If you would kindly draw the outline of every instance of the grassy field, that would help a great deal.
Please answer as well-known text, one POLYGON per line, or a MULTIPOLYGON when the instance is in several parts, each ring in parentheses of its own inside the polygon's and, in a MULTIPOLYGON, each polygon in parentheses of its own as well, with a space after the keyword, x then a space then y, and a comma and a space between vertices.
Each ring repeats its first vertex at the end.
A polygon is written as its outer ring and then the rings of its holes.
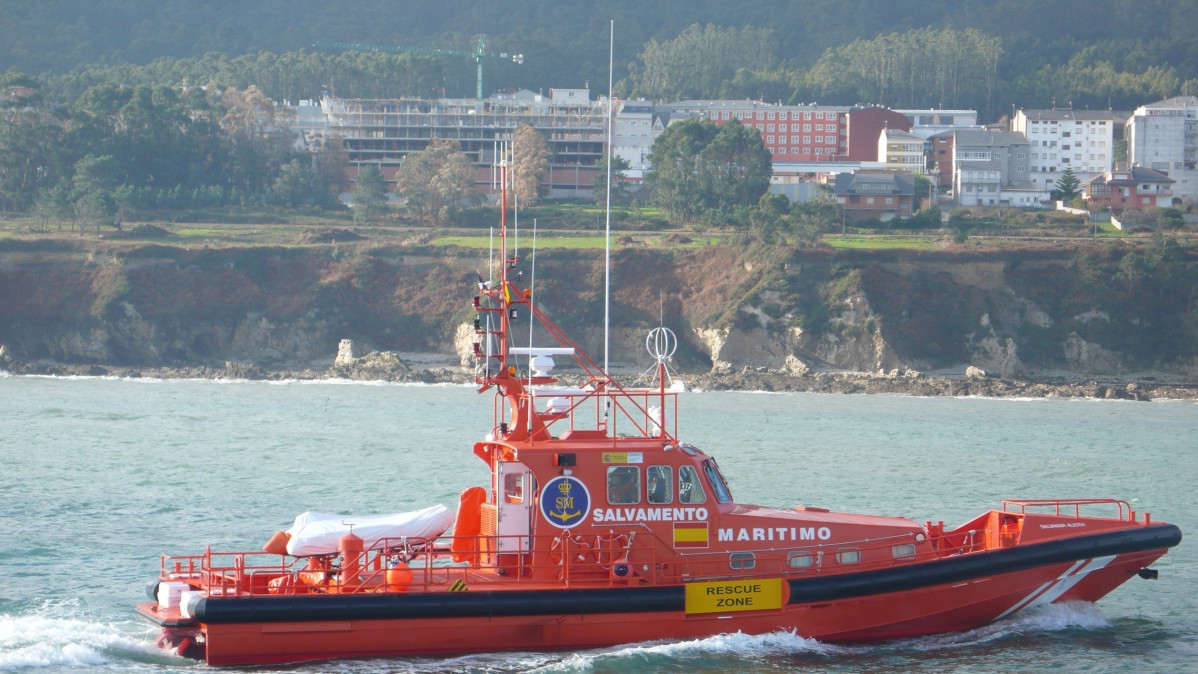
MULTIPOLYGON (((173 222, 169 213, 163 220, 126 221, 121 231, 111 227, 74 229, 68 223, 45 225, 29 216, 10 215, 0 218, 0 239, 99 239, 127 245, 145 242, 184 246, 260 245, 283 246, 347 243, 359 239, 385 243, 485 249, 495 244, 481 222, 497 219, 494 210, 479 209, 474 221, 464 226, 432 226, 389 217, 380 225, 355 226, 344 217, 321 217, 308 214, 246 213, 244 223, 230 222, 238 214, 216 214, 215 221, 173 222)), ((1091 227, 1006 229, 986 227, 970 228, 966 240, 949 244, 951 248, 1004 249, 1033 246, 1084 245, 1084 241, 1139 240, 1152 235, 1118 230, 1108 222, 1091 227)), ((603 208, 584 204, 552 204, 535 208, 543 216, 536 240, 539 248, 586 250, 603 250, 603 208), (589 223, 584 229, 576 225, 583 222, 589 223)), ((618 220, 613 210, 612 241, 614 248, 690 249, 729 242, 728 234, 696 234, 691 228, 667 225, 655 209, 637 209, 636 217, 618 220)), ((930 251, 943 247, 949 235, 943 230, 876 233, 850 230, 847 234, 825 233, 819 242, 833 249, 849 251, 890 250, 930 251)), ((532 247, 532 230, 529 212, 521 212, 520 248, 532 247)), ((1195 231, 1189 228, 1167 234, 1189 246, 1195 231)))
POLYGON ((935 243, 942 237, 936 236, 920 235, 826 235, 820 241, 834 249, 859 250, 891 250, 896 249, 929 250, 936 248, 935 243))
MULTIPOLYGON (((631 235, 612 232, 612 248, 626 248, 635 247, 689 249, 718 244, 720 240, 719 236, 689 238, 685 241, 674 240, 668 235, 631 235)), ((605 246, 605 237, 601 235, 559 233, 538 234, 535 244, 537 248, 590 250, 602 250, 605 246)), ((442 235, 432 239, 428 244, 434 246, 450 246, 484 249, 499 244, 489 236, 468 235, 442 235)), ((533 246, 532 232, 525 231, 521 236, 519 242, 522 249, 533 246)))

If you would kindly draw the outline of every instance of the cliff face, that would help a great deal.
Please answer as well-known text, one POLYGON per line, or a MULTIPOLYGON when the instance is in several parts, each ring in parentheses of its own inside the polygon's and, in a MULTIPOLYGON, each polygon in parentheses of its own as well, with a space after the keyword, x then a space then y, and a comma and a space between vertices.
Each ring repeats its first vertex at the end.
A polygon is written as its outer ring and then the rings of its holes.
MULTIPOLYGON (((1055 368, 1087 375, 1115 375, 1137 368, 1185 369, 1198 347, 1195 313, 1178 307, 1195 299, 1157 291, 1148 273, 1126 288, 1117 282, 1121 257, 1081 262, 1072 254, 997 254, 980 258, 948 254, 896 255, 759 250, 749 253, 711 247, 692 251, 621 250, 614 255, 612 275, 612 361, 626 367, 648 368, 645 332, 663 322, 682 338, 675 364, 688 372, 762 370, 799 374, 818 368, 878 372, 974 367, 1010 378, 1055 368), (1091 277, 1100 271, 1117 280, 1098 283, 1091 277)), ((365 349, 455 354, 470 363, 475 269, 486 268, 485 251, 447 252, 364 244, 188 250, 166 246, 107 248, 58 245, 0 249, 0 342, 11 359, 149 367, 205 365, 234 361, 271 367, 331 363, 341 339, 350 338, 365 349)), ((538 254, 536 302, 590 353, 601 354, 603 310, 601 254, 548 249, 538 254)), ((1182 257, 1163 284, 1191 278, 1196 264, 1182 257)))

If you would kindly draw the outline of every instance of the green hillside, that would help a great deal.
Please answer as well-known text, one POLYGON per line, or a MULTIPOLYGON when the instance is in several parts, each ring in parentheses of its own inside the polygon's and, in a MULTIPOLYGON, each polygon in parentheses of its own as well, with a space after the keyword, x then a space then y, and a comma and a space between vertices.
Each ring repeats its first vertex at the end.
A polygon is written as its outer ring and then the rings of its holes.
POLYGON ((1125 109, 1162 97, 1198 91, 1198 4, 1192 0, 1094 0, 1083 5, 1067 0, 1000 0, 993 2, 938 0, 879 2, 864 0, 631 2, 558 0, 432 2, 364 0, 348 3, 266 0, 254 3, 136 0, 61 0, 54 2, 8 0, 0 24, 0 71, 14 70, 45 77, 55 95, 68 99, 101 82, 157 85, 202 84, 212 80, 224 86, 257 85, 274 99, 314 98, 329 89, 341 96, 473 95, 475 72, 472 58, 312 51, 315 41, 355 42, 387 46, 472 50, 478 34, 486 34, 488 51, 524 54, 523 64, 486 60, 487 89, 567 87, 606 89, 609 19, 615 20, 615 76, 624 95, 656 95, 670 90, 703 97, 746 97, 842 104, 860 103, 977 108, 988 121, 1010 111, 1012 105, 1044 108, 1052 104, 1125 109), (942 69, 981 67, 985 86, 952 86, 903 95, 901 83, 942 69), (678 82, 663 90, 649 80, 656 59, 667 64, 697 59, 720 68, 715 78, 678 82), (882 53, 895 72, 885 73, 868 66, 882 53), (739 56, 730 52, 750 42, 754 48, 739 56))

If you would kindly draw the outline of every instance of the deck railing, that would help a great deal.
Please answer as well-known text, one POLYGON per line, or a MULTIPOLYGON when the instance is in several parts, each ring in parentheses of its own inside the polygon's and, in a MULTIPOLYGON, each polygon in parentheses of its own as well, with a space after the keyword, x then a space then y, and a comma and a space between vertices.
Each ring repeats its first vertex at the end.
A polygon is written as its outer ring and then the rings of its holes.
MULTIPOLYGON (((1110 505, 1117 510, 1116 520, 1134 522, 1137 514, 1131 508, 1129 503, 1123 500, 1108 498, 1092 498, 1090 499, 1031 499, 1003 500, 1003 512, 1017 512, 1021 514, 1050 512, 1056 516, 1071 517, 1082 517, 1082 507, 1092 509, 1096 508, 1109 510, 1110 505)), ((1088 517, 1097 516, 1087 514, 1088 517)))
POLYGON ((861 541, 763 547, 730 551, 674 551, 671 545, 645 528, 630 527, 625 531, 612 531, 589 539, 568 535, 470 537, 478 550, 455 554, 450 551, 451 536, 431 541, 415 539, 384 539, 365 552, 298 557, 262 552, 211 552, 187 556, 162 556, 161 579, 187 582, 212 598, 275 594, 323 594, 451 591, 484 585, 491 590, 514 589, 524 585, 598 586, 657 585, 704 581, 807 576, 863 571, 984 550, 987 531, 948 532, 934 545, 910 533, 861 541))

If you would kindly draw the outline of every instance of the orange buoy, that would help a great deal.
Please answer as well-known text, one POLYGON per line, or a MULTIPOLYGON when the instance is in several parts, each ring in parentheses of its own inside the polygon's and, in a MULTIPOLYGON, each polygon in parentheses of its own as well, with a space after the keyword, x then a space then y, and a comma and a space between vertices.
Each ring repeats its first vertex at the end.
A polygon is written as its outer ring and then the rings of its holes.
POLYGON ((278 554, 283 555, 287 554, 287 545, 291 537, 289 533, 282 531, 277 531, 263 547, 263 551, 272 554, 278 554))
POLYGON ((407 564, 400 560, 393 560, 389 565, 385 572, 385 581, 390 591, 403 591, 407 589, 413 580, 413 573, 407 564))

